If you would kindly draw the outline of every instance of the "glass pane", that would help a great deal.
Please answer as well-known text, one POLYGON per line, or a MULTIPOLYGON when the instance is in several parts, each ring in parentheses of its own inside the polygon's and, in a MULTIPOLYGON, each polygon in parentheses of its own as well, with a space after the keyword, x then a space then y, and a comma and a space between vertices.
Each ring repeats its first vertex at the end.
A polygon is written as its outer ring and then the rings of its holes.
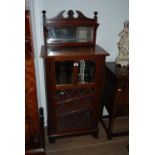
POLYGON ((77 35, 77 41, 80 42, 92 42, 93 40, 93 28, 91 27, 77 27, 77 31, 76 29, 77 35))
POLYGON ((79 82, 81 83, 94 82, 95 80, 95 71, 96 65, 95 61, 85 60, 80 60, 79 65, 80 63, 79 67, 80 65, 79 70, 79 82))
POLYGON ((61 62, 56 62, 55 64, 56 80, 56 84, 68 84, 73 83, 73 61, 65 61, 61 62))
POLYGON ((55 43, 59 42, 59 43, 63 42, 61 43, 70 42, 92 42, 93 40, 93 27, 69 27, 63 28, 51 27, 46 28, 48 29, 47 38, 47 43, 55 43))

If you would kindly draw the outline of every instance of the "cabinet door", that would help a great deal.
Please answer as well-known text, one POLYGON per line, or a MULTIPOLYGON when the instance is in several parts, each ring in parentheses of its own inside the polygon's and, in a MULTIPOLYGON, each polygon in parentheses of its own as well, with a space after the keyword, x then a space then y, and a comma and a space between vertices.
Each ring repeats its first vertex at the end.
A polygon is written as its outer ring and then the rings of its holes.
POLYGON ((94 88, 81 88, 77 87, 75 88, 63 89, 59 88, 56 92, 56 101, 55 105, 56 109, 56 117, 57 127, 57 131, 71 130, 75 130, 85 128, 91 128, 93 127, 94 115, 94 110, 95 108, 93 104, 94 100, 94 88))
POLYGON ((94 104, 95 100, 95 78, 96 64, 95 60, 74 60, 72 61, 59 61, 55 62, 55 67, 56 91, 54 101, 55 99, 55 105, 56 111, 55 109, 56 121, 56 127, 57 131, 74 130, 88 128, 92 128, 94 124, 93 125, 94 120, 95 110, 94 104))
POLYGON ((75 61, 56 61, 55 64, 55 72, 56 78, 55 76, 56 81, 56 85, 69 84, 73 84, 84 83, 82 84, 88 83, 95 82, 95 80, 96 64, 95 60, 79 60, 75 61))

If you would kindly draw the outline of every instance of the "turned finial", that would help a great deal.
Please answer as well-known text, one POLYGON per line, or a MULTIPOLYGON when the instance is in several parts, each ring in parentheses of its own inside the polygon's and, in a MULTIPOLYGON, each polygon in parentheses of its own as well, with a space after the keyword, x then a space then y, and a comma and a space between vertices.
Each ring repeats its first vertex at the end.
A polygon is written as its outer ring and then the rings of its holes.
POLYGON ((74 14, 73 10, 69 10, 67 13, 68 14, 68 18, 75 18, 73 17, 74 15, 74 14))
POLYGON ((94 19, 98 20, 97 19, 97 16, 98 12, 96 10, 94 13, 94 19))
POLYGON ((45 15, 46 13, 45 9, 44 11, 43 9, 42 14, 45 15))
POLYGON ((42 11, 43 17, 43 21, 45 24, 46 16, 46 11, 44 10, 42 11))

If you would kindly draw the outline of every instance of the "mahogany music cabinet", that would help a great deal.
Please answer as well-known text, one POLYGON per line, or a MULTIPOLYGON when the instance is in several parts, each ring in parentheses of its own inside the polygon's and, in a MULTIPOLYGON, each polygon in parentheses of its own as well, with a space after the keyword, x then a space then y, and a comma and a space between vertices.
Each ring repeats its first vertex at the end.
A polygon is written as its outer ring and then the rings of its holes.
POLYGON ((93 134, 96 138, 98 135, 99 109, 99 104, 101 100, 102 85, 104 78, 104 69, 105 59, 107 55, 109 55, 106 51, 96 44, 96 31, 99 24, 97 22, 97 12, 93 13, 95 14, 94 18, 88 18, 83 15, 80 11, 76 11, 78 16, 75 19, 73 10, 68 10, 68 17, 63 17, 63 13, 66 11, 61 11, 56 17, 49 19, 46 18, 46 11, 43 11, 44 44, 42 47, 41 53, 44 63, 45 74, 46 84, 47 106, 48 112, 48 132, 49 142, 55 142, 56 137, 67 136, 82 134, 93 134))

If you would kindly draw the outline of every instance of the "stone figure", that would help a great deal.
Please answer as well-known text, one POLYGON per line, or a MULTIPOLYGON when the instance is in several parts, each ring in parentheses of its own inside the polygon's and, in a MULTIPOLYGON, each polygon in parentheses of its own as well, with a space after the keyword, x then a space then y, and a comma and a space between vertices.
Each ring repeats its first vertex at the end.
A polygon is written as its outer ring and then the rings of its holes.
POLYGON ((127 67, 129 64, 129 21, 125 21, 124 23, 124 27, 122 31, 119 33, 120 39, 117 45, 118 45, 119 53, 118 57, 116 59, 116 64, 121 66, 122 67, 127 67))

